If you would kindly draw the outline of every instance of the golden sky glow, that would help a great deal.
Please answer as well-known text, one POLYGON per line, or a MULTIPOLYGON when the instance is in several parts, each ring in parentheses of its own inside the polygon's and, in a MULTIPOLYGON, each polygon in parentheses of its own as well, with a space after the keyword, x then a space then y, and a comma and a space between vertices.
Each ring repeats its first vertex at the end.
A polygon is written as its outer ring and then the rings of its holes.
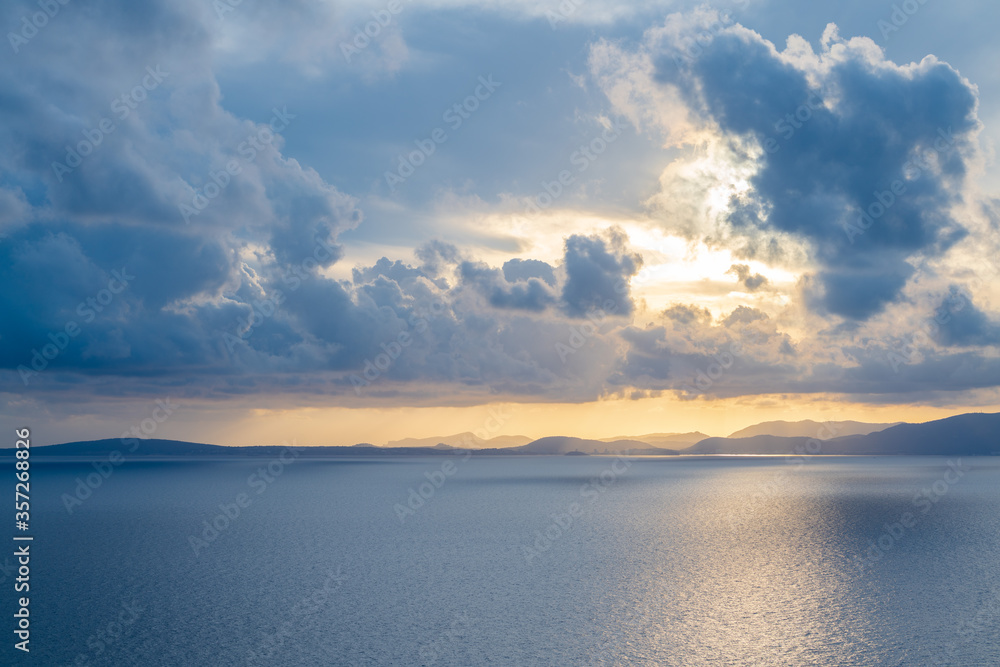
MULTIPOLYGON (((752 424, 772 420, 852 420, 875 422, 907 421, 921 422, 967 412, 975 407, 928 407, 847 403, 826 397, 763 396, 752 399, 740 399, 680 401, 667 397, 632 400, 615 399, 581 404, 549 403, 508 403, 469 407, 319 408, 225 410, 223 414, 201 421, 193 414, 188 425, 183 423, 184 412, 155 436, 236 445, 257 445, 281 443, 295 438, 299 445, 350 445, 365 441, 380 445, 394 439, 442 436, 468 431, 491 435, 523 435, 536 438, 554 434, 598 438, 659 432, 688 432, 698 430, 712 436, 724 436, 752 424), (487 425, 499 414, 505 423, 491 432, 487 425)), ((983 409, 996 410, 997 395, 983 395, 983 409)))

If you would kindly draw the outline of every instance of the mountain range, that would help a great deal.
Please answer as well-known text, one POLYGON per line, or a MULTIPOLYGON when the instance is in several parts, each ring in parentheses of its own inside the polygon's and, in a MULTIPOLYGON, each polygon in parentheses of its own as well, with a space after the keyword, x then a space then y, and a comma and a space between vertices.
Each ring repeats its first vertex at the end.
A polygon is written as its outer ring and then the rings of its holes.
POLYGON ((1000 454, 1000 414, 970 413, 919 424, 902 423, 873 433, 841 436, 823 440, 806 437, 785 437, 769 435, 757 435, 752 437, 708 438, 682 451, 681 454, 774 454, 881 455, 901 454, 914 455, 983 455, 1000 454))
POLYGON ((838 437, 853 435, 865 435, 897 425, 901 422, 887 423, 869 423, 854 421, 843 421, 817 422, 812 420, 792 421, 773 421, 763 422, 740 430, 730 434, 728 438, 744 438, 764 435, 782 437, 799 437, 816 438, 822 440, 838 437))
POLYGON ((407 438, 389 442, 384 446, 388 448, 411 447, 432 447, 440 445, 445 445, 455 448, 478 449, 515 447, 525 445, 532 442, 533 438, 521 435, 502 435, 487 439, 480 438, 471 432, 465 432, 454 435, 439 437, 417 438, 407 438))
MULTIPOLYGON (((919 424, 899 423, 893 425, 856 422, 830 422, 825 425, 817 422, 768 422, 738 431, 729 437, 706 437, 701 433, 656 433, 630 437, 592 439, 564 436, 550 436, 533 440, 525 436, 500 436, 485 440, 467 432, 446 437, 396 440, 383 447, 371 445, 302 447, 300 451, 310 457, 452 454, 457 450, 471 449, 481 455, 565 455, 569 454, 690 455, 798 455, 802 454, 849 455, 1000 455, 1000 413, 970 413, 919 424)), ((118 438, 32 447, 31 456, 75 457, 92 459, 105 458, 117 451, 127 458, 254 456, 276 456, 286 449, 284 445, 234 447, 160 439, 124 440, 118 438)), ((0 456, 13 457, 15 449, 0 449, 0 456)))
POLYGON ((651 446, 647 442, 637 439, 600 440, 563 436, 549 436, 531 442, 523 446, 499 450, 489 450, 489 453, 516 454, 545 454, 549 455, 564 454, 618 454, 641 455, 677 455, 677 450, 651 446))
MULTIPOLYGON (((864 435, 894 426, 900 423, 869 423, 854 421, 817 422, 812 420, 792 421, 768 421, 742 429, 731 434, 728 438, 741 438, 762 435, 785 437, 815 437, 822 440, 846 435, 864 435)), ((439 447, 443 445, 454 448, 485 449, 516 448, 540 441, 526 436, 499 436, 486 440, 469 432, 454 435, 420 438, 409 438, 387 442, 385 448, 408 447, 439 447)), ((610 444, 622 441, 631 441, 630 449, 648 448, 682 450, 711 437, 704 433, 696 431, 684 433, 651 433, 640 435, 621 435, 594 440, 610 444)), ((579 450, 589 453, 600 453, 609 448, 598 445, 585 445, 579 450)), ((552 446, 552 442, 530 448, 525 452, 538 453, 543 449, 552 446)))
POLYGON ((688 433, 656 433, 634 436, 629 436, 623 435, 610 438, 601 438, 600 441, 609 443, 622 440, 630 440, 642 442, 653 447, 670 449, 692 445, 710 436, 700 432, 690 432, 688 433))

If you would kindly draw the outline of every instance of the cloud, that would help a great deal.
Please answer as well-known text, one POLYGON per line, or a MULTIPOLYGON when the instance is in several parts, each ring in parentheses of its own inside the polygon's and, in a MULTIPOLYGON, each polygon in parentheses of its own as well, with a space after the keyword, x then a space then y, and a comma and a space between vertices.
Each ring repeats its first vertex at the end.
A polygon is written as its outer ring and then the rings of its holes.
POLYGON ((942 344, 948 346, 1000 346, 1000 323, 987 315, 975 305, 969 292, 953 284, 949 290, 949 294, 942 299, 936 309, 934 321, 938 323, 937 332, 937 340, 942 344))
MULTIPOLYGON (((832 23, 824 32, 818 54, 803 38, 793 34, 783 52, 754 32, 708 11, 671 15, 662 26, 649 30, 636 58, 651 63, 651 80, 681 97, 693 117, 705 118, 697 132, 721 135, 730 145, 731 159, 753 167, 743 191, 731 190, 728 211, 721 219, 734 234, 753 239, 790 237, 808 243, 814 268, 809 302, 817 311, 864 322, 900 299, 904 288, 913 275, 915 259, 941 256, 968 232, 952 213, 962 199, 967 173, 976 155, 975 141, 979 129, 976 88, 949 65, 930 55, 918 63, 898 65, 886 59, 881 49, 868 38, 841 39, 832 23)), ((625 67, 630 77, 640 77, 641 69, 625 67)), ((612 102, 617 88, 605 81, 612 102)), ((594 53, 603 53, 608 47, 598 45, 594 53)))
POLYGON ((415 250, 415 256, 423 262, 422 269, 431 275, 437 275, 442 271, 444 266, 458 262, 460 255, 458 250, 455 246, 439 240, 432 240, 422 245, 415 250))
POLYGON ((758 273, 752 274, 749 266, 745 264, 734 264, 728 269, 726 273, 736 275, 739 282, 751 292, 755 291, 764 286, 768 285, 769 281, 766 277, 758 273))
POLYGON ((770 392, 774 387, 785 386, 804 367, 788 335, 779 331, 774 321, 760 310, 740 306, 717 322, 706 309, 686 304, 675 304, 663 312, 659 320, 641 328, 634 326, 624 327, 620 336, 630 344, 609 383, 622 389, 630 387, 675 392, 682 398, 723 397, 770 392))
MULTIPOLYGON (((127 3, 103 2, 86 12, 56 17, 18 55, 18 67, 0 73, 10 118, 0 130, 0 181, 19 184, 0 188, 0 208, 6 240, 0 247, 4 284, 24 286, 0 295, 8 315, 0 326, 5 368, 43 367, 48 376, 71 373, 169 376, 184 368, 203 374, 232 372, 220 350, 220 331, 238 332, 237 322, 264 300, 276 277, 292 268, 309 277, 339 258, 336 235, 361 221, 354 200, 325 183, 314 171, 282 156, 283 142, 266 117, 252 122, 224 110, 215 76, 207 67, 215 48, 214 27, 196 3, 151 2, 137 8, 127 3), (61 341, 68 325, 79 327, 54 358, 30 361, 54 336, 61 341), (124 289, 107 291, 116 272, 132 275, 124 289), (186 217, 182 206, 193 206, 198 196, 202 204, 186 217), (93 49, 94 43, 113 44, 114 48, 93 49), (252 149, 251 137, 262 142, 252 149)), ((279 350, 276 319, 262 325, 257 340, 279 350)), ((296 336, 286 331, 284 349, 291 349, 296 336)), ((15 372, 15 386, 25 387, 15 372)))
POLYGON ((593 309, 611 310, 607 304, 613 304, 615 314, 628 315, 632 313, 633 305, 627 280, 637 273, 642 264, 641 256, 626 249, 624 234, 612 229, 605 237, 573 235, 565 241, 565 267, 567 278, 562 290, 562 298, 567 314, 580 318, 593 309))
POLYGON ((508 282, 525 281, 535 278, 540 280, 551 287, 555 285, 555 275, 552 266, 544 262, 537 260, 515 258, 504 263, 502 268, 504 276, 508 282))
POLYGON ((530 277, 525 280, 509 281, 506 276, 507 272, 493 269, 481 262, 463 262, 460 266, 460 274, 463 282, 474 286, 487 298, 490 305, 499 308, 519 309, 533 311, 541 311, 557 300, 547 284, 535 277, 530 277))

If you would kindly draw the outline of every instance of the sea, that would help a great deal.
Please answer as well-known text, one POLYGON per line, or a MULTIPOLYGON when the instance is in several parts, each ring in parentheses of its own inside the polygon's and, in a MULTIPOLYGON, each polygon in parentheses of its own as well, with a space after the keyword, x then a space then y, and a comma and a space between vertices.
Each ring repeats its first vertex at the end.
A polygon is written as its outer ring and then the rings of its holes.
POLYGON ((314 459, 305 451, 268 459, 126 461, 116 466, 32 459, 29 593, 14 593, 17 568, 13 545, 0 558, 6 625, 0 663, 42 665, 684 665, 1000 665, 1000 457, 748 457, 478 456, 457 452, 432 456, 314 459), (15 598, 30 594, 30 654, 14 649, 15 598))

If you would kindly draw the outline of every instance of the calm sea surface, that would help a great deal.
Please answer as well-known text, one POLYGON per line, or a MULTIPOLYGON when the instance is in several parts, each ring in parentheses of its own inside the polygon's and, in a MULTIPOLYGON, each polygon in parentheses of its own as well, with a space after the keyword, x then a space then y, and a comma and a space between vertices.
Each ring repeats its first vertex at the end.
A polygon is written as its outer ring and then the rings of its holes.
MULTIPOLYGON (((32 468, 31 665, 57 665, 1000 665, 1000 458, 823 457, 797 466, 778 458, 472 457, 455 456, 321 461, 304 459, 126 463, 95 488, 77 487, 95 468, 83 463, 36 463, 32 468)), ((13 647, 13 557, 0 557, 6 636, 0 664, 23 658, 13 647)))

